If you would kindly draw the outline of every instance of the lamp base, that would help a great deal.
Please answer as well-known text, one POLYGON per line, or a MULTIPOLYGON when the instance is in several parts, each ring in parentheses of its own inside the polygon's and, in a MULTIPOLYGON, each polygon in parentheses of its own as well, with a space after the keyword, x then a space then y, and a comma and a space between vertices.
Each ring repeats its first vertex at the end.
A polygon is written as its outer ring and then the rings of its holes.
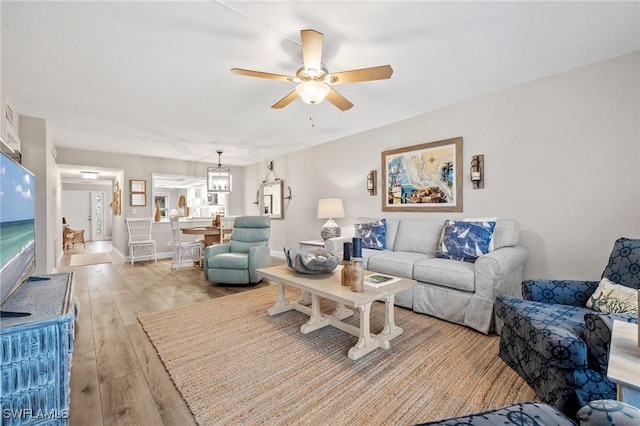
POLYGON ((321 230, 321 236, 323 240, 325 240, 341 236, 341 230, 337 223, 332 219, 330 218, 323 226, 321 230))

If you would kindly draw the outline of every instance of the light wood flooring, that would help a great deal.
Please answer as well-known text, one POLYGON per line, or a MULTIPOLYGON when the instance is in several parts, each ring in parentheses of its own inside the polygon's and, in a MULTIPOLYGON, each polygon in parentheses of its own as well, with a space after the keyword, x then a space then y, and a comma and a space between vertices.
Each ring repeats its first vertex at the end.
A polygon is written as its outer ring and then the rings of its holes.
MULTIPOLYGON (((111 242, 89 242, 85 249, 79 243, 71 250, 67 250, 58 267, 59 272, 74 271, 74 293, 81 306, 77 322, 71 376, 70 424, 83 426, 120 424, 135 425, 195 425, 193 417, 174 385, 137 319, 138 314, 160 311, 209 299, 249 290, 268 285, 264 281, 255 286, 237 287, 216 285, 205 280, 201 269, 197 267, 171 270, 171 259, 130 264, 119 260, 111 254, 111 242), (69 266, 71 254, 109 252, 115 263, 73 267, 69 266)), ((272 264, 284 263, 282 259, 272 258, 272 264)))

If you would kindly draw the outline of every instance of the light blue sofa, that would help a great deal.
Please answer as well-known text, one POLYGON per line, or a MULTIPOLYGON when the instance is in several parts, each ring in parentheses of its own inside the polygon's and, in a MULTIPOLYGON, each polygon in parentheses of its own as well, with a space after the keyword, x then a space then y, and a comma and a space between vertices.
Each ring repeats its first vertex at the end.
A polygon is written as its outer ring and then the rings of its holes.
MULTIPOLYGON (((518 245, 519 235, 519 224, 513 219, 497 219, 494 231, 494 250, 480 257, 473 263, 436 257, 438 243, 443 230, 444 220, 421 219, 386 219, 386 250, 363 249, 363 263, 366 270, 417 280, 417 285, 396 295, 395 304, 412 310, 466 326, 486 334, 492 330, 499 334, 501 322, 496 325, 494 317, 494 301, 497 296, 507 296, 520 297, 523 267, 528 255, 527 251, 518 245)), ((342 251, 344 242, 351 240, 351 236, 328 239, 325 243, 327 250, 337 254, 342 251)), ((359 218, 358 223, 374 222, 379 219, 359 218)))

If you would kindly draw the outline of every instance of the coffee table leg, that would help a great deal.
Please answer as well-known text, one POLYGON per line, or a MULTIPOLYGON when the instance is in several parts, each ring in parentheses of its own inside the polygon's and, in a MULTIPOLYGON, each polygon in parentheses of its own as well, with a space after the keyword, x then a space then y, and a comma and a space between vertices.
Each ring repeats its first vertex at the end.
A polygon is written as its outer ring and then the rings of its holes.
POLYGON ((389 341, 403 334, 403 329, 395 325, 394 306, 394 299, 396 295, 392 294, 385 299, 385 322, 383 330, 376 336, 381 342, 381 344, 384 349, 388 349, 390 345, 389 341))
POLYGON ((380 343, 379 340, 373 338, 370 333, 370 317, 371 303, 359 307, 360 312, 360 316, 359 339, 356 345, 351 348, 348 353, 348 357, 353 360, 357 359, 380 347, 380 343))
POLYGON ((310 292, 306 291, 304 291, 300 296, 297 302, 298 303, 302 305, 308 305, 312 303, 311 296, 310 292))
POLYGON ((285 297, 285 287, 284 283, 277 283, 278 287, 278 298, 274 306, 268 309, 268 315, 272 316, 281 313, 295 309, 294 304, 288 303, 285 297))
POLYGON ((344 303, 337 303, 336 308, 332 314, 333 317, 337 319, 342 320, 352 316, 354 312, 350 309, 345 307, 344 303))
POLYGON ((308 322, 302 325, 300 329, 301 333, 305 334, 330 325, 330 321, 321 314, 320 309, 319 296, 315 294, 312 294, 312 302, 311 313, 310 318, 308 322))

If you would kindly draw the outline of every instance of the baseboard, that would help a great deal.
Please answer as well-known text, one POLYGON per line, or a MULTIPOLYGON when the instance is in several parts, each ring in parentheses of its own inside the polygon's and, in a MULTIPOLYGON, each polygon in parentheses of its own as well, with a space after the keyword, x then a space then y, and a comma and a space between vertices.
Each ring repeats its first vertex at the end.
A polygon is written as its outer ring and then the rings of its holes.
POLYGON ((278 257, 276 258, 286 259, 284 252, 285 251, 280 250, 280 251, 275 250, 271 250, 270 253, 272 257, 278 257))

